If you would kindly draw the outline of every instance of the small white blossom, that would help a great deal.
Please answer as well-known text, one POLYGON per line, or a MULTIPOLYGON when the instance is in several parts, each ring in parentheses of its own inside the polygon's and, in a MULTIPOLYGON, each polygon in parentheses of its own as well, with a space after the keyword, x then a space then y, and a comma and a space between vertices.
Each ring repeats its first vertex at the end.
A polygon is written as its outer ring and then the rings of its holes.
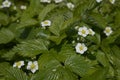
POLYGON ((73 40, 72 43, 73 45, 75 42, 75 40, 73 40))
POLYGON ((79 39, 81 38, 77 37, 77 41, 81 40, 79 39))
POLYGON ((27 6, 23 5, 21 5, 20 8, 22 10, 26 10, 27 8, 27 6))
POLYGON ((82 35, 80 36, 86 37, 89 33, 88 29, 86 28, 88 27, 82 26, 84 27, 80 27, 78 30, 78 35, 82 35))
POLYGON ((19 62, 15 62, 13 65, 13 67, 15 67, 22 68, 20 67, 24 66, 24 61, 18 61, 19 62))
POLYGON ((38 62, 37 61, 31 62, 33 61, 29 61, 27 67, 28 70, 31 70, 32 73, 35 73, 38 69, 38 62))
POLYGON ((51 26, 51 21, 50 20, 46 20, 42 22, 41 23, 42 27, 49 26, 51 26))
POLYGON ((15 6, 14 5, 13 10, 16 10, 18 8, 15 6))
POLYGON ((3 7, 10 7, 11 6, 11 2, 9 0, 5 0, 2 4, 3 7))
POLYGON ((74 5, 73 3, 69 2, 68 4, 67 2, 67 7, 72 10, 73 10, 75 6, 74 5))
POLYGON ((114 4, 115 2, 115 0, 109 0, 111 4, 114 4))
POLYGON ((113 31, 112 31, 111 27, 106 27, 104 31, 104 34, 105 32, 106 36, 110 36, 111 35, 113 31))
POLYGON ((54 3, 59 3, 63 1, 64 0, 53 0, 56 2, 54 3))
POLYGON ((102 0, 96 0, 96 2, 100 3, 102 0))
POLYGON ((79 26, 75 26, 75 30, 78 30, 79 26))
POLYGON ((51 0, 40 0, 40 2, 47 3, 51 3, 51 0))
POLYGON ((21 20, 16 20, 17 23, 21 22, 19 21, 21 20))
POLYGON ((76 52, 82 54, 86 51, 87 51, 87 48, 84 43, 77 43, 76 47, 75 45, 76 52))
POLYGON ((90 35, 94 36, 95 34, 95 33, 92 29, 88 29, 90 35))
POLYGON ((54 72, 57 70, 55 69, 51 70, 54 72))

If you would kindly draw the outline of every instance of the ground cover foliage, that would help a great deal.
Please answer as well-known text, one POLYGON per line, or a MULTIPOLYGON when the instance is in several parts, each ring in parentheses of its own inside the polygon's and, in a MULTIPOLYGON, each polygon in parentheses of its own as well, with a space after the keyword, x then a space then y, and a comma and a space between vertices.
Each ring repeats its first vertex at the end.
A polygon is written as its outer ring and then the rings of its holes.
MULTIPOLYGON (((8 0, 12 3, 8 7, 2 6, 0 8, 0 80, 120 80, 120 22, 120 0, 116 0, 113 4, 111 1, 113 0, 103 0, 99 2, 95 0, 64 0, 58 3, 53 0, 49 3, 44 2, 40 2, 40 0, 8 0), (84 26, 94 31, 93 35, 86 34, 86 35, 81 34, 80 31, 84 26), (108 36, 105 31, 106 27, 109 27, 112 32, 108 36), (41 24, 46 20, 51 21, 51 23, 45 26, 48 22, 45 24, 41 24), (78 48, 76 46, 78 43, 83 46, 78 48), (65 4, 72 3, 70 7, 65 4), (79 49, 83 51, 81 52, 76 50, 79 49), (25 6, 20 7, 24 4, 25 6)), ((3 5, 4 0, 0 0, 0 5, 3 5)))

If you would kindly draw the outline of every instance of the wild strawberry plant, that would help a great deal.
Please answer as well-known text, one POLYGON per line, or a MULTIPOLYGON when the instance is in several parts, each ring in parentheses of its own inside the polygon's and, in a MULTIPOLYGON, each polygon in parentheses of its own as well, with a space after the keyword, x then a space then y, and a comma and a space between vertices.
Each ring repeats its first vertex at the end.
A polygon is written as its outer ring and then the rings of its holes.
POLYGON ((120 80, 120 22, 120 0, 0 0, 0 80, 120 80))

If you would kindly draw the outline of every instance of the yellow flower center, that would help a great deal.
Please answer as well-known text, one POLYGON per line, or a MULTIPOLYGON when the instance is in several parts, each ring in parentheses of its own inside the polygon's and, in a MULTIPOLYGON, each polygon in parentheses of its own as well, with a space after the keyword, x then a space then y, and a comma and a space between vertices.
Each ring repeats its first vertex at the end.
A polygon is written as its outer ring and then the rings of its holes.
POLYGON ((79 49, 82 50, 83 50, 83 46, 80 46, 79 49))
POLYGON ((44 24, 48 24, 48 21, 45 21, 44 24))
POLYGON ((114 1, 112 0, 108 0, 112 3, 114 1))
POLYGON ((16 66, 21 66, 21 62, 16 62, 16 66))
POLYGON ((33 69, 35 68, 35 64, 31 64, 30 68, 33 69))
POLYGON ((81 34, 86 34, 86 31, 84 30, 80 31, 83 33, 81 34))
POLYGON ((109 33, 110 31, 110 29, 106 29, 106 33, 109 33))
POLYGON ((10 3, 6 2, 5 1, 5 5, 8 5, 10 3))

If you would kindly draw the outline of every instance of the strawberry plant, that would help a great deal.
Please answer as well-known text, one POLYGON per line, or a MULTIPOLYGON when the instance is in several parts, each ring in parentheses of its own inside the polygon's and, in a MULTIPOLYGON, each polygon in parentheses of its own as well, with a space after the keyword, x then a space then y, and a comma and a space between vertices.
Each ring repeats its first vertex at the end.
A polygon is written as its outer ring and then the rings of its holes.
POLYGON ((0 80, 120 80, 120 23, 120 0, 0 0, 0 80))

